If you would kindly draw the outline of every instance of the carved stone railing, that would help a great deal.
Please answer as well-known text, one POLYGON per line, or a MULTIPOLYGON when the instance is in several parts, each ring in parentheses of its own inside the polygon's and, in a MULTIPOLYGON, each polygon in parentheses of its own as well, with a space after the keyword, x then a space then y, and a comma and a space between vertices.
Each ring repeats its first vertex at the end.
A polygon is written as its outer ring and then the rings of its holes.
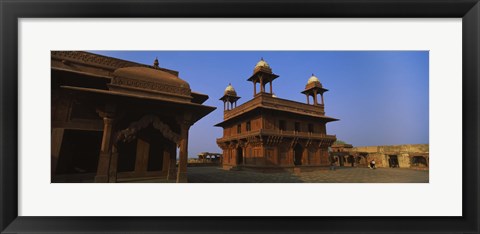
POLYGON ((273 135, 285 137, 290 138, 296 137, 301 138, 308 138, 314 140, 326 139, 330 139, 334 140, 336 139, 336 135, 329 135, 321 133, 302 132, 294 131, 269 130, 265 129, 260 129, 262 130, 251 131, 245 132, 235 135, 219 138, 218 137, 217 142, 223 142, 235 140, 244 139, 253 136, 268 136, 273 135))
POLYGON ((265 93, 262 93, 257 95, 251 100, 233 109, 224 112, 224 120, 226 120, 239 115, 260 106, 268 108, 276 109, 285 111, 294 112, 301 114, 306 114, 316 116, 324 116, 324 105, 311 105, 294 101, 273 97, 269 94, 265 93))

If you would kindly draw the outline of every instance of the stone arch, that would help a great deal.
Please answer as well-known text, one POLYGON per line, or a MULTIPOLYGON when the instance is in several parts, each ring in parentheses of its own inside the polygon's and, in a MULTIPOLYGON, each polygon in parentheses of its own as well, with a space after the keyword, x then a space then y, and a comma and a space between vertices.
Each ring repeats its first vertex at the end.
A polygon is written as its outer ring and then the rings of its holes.
POLYGON ((151 115, 146 115, 139 120, 130 124, 128 128, 118 131, 115 139, 114 144, 121 142, 130 142, 136 138, 139 131, 146 128, 151 124, 153 128, 157 130, 167 139, 177 144, 179 143, 181 138, 180 135, 171 130, 169 126, 161 121, 157 116, 151 115))
POLYGON ((415 156, 411 157, 411 165, 415 167, 428 167, 428 161, 426 157, 421 155, 417 155, 419 156, 415 156))

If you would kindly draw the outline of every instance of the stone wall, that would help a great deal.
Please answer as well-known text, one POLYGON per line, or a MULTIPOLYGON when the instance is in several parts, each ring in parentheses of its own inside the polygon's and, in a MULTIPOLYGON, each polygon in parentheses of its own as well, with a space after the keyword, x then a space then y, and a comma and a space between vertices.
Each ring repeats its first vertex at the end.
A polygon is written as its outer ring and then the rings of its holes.
POLYGON ((344 152, 348 155, 351 155, 355 157, 365 157, 368 162, 375 160, 377 167, 390 167, 407 168, 424 169, 428 169, 429 165, 429 144, 406 144, 404 145, 373 146, 362 146, 350 148, 343 148, 344 152))

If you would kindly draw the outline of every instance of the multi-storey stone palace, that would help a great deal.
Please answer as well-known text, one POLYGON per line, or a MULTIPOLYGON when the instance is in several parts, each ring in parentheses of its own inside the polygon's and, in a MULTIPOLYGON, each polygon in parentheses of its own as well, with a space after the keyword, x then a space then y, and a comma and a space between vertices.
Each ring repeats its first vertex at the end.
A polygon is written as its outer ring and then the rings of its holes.
POLYGON ((114 182, 149 177, 162 177, 179 182, 187 182, 188 136, 190 126, 214 110, 214 107, 201 105, 208 99, 207 95, 193 92, 188 83, 178 77, 179 72, 159 67, 158 59, 151 66, 80 51, 52 51, 51 56, 51 85, 52 89, 51 110, 51 170, 53 182, 114 182), (179 163, 176 167, 177 146, 179 150, 179 163))
POLYGON ((223 128, 223 137, 216 140, 223 153, 223 168, 228 169, 244 167, 255 168, 261 170, 277 170, 296 171, 303 169, 326 166, 330 164, 328 149, 336 139, 336 135, 327 135, 326 123, 339 120, 325 115, 324 93, 328 90, 323 87, 318 78, 312 74, 306 85, 305 90, 301 92, 306 95, 308 102, 304 103, 278 98, 273 93, 272 82, 280 76, 273 73, 271 68, 263 58, 255 66, 252 76, 247 80, 253 83, 253 99, 237 107, 238 96, 234 88, 230 85, 225 89, 224 96, 220 98, 224 103, 224 121, 215 125, 223 128), (269 90, 265 89, 269 83, 269 90))

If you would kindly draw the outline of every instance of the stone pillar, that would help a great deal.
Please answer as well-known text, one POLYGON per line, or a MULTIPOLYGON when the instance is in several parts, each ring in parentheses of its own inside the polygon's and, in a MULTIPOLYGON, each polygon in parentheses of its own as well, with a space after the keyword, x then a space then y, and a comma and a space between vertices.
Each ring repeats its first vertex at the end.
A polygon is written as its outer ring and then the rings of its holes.
POLYGON ((170 155, 169 150, 167 146, 164 146, 163 153, 162 171, 162 174, 165 173, 169 174, 168 173, 168 171, 170 163, 170 155))
POLYGON ((246 165, 247 163, 247 156, 246 158, 247 154, 246 156, 247 151, 246 153, 247 150, 245 145, 242 149, 243 153, 242 151, 243 157, 243 165, 246 165))
POLYGON ((306 94, 307 102, 308 105, 309 103, 309 96, 310 95, 306 94))
POLYGON ((317 105, 318 104, 317 99, 317 92, 318 91, 314 90, 314 104, 317 105))
POLYGON ((181 133, 179 163, 177 177, 177 183, 184 183, 188 182, 187 179, 187 172, 188 150, 188 136, 190 125, 189 121, 185 120, 181 122, 181 133))
POLYGON ((324 100, 323 93, 321 93, 321 100, 323 106, 324 104, 324 100))
POLYGON ((116 146, 112 144, 111 157, 109 171, 109 183, 116 183, 117 181, 117 177, 118 159, 118 151, 116 146))
POLYGON ((295 152, 292 146, 289 150, 289 154, 291 165, 295 166, 295 152))
POLYGON ((256 82, 253 82, 254 88, 254 97, 256 94, 256 82))
POLYGON ((310 154, 310 150, 306 147, 305 146, 303 153, 304 163, 303 165, 309 165, 310 163, 309 158, 310 154))
POLYGON ((270 93, 273 94, 272 82, 268 82, 270 83, 270 93))
POLYGON ((105 183, 109 181, 109 171, 111 156, 111 147, 113 128, 113 118, 112 118, 104 113, 100 115, 103 117, 104 125, 103 133, 98 165, 97 169, 97 173, 95 177, 95 183, 105 183))
POLYGON ((176 145, 173 147, 169 147, 168 150, 170 158, 168 168, 167 180, 176 180, 176 145))
POLYGON ((63 128, 53 128, 51 134, 51 179, 53 179, 54 175, 55 175, 59 158, 62 142, 63 142, 64 130, 63 128))
POLYGON ((262 93, 266 90, 264 90, 265 86, 264 88, 263 78, 261 77, 260 77, 260 85, 261 91, 262 93))

